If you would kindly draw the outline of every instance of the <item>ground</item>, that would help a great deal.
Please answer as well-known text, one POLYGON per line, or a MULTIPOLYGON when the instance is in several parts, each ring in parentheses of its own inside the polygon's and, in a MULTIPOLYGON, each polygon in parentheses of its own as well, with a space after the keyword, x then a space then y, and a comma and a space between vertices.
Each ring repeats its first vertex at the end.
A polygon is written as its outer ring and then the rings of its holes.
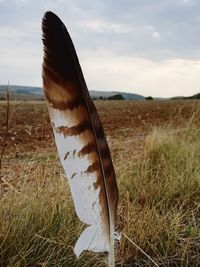
MULTIPOLYGON (((157 259, 164 266, 196 266, 198 250, 193 238, 191 249, 189 243, 182 247, 174 241, 173 246, 169 234, 175 223, 180 219, 180 229, 179 242, 186 242, 182 235, 188 225, 182 228, 185 222, 195 218, 196 229, 199 221, 198 212, 198 194, 194 195, 194 188, 200 188, 198 183, 189 189, 187 194, 188 198, 187 209, 183 204, 183 214, 187 214, 187 218, 182 215, 178 219, 177 210, 171 209, 170 213, 167 205, 174 205, 179 211, 178 203, 173 201, 185 202, 180 196, 179 188, 180 184, 175 188, 172 194, 160 186, 155 169, 145 169, 144 152, 147 142, 147 137, 153 133, 155 128, 170 129, 180 129, 186 127, 199 108, 199 101, 188 100, 184 101, 146 101, 142 101, 96 101, 95 103, 105 130, 117 174, 120 193, 119 218, 118 226, 128 233, 135 236, 137 242, 157 259), (158 229, 156 224, 152 226, 152 216, 164 226, 158 229), (187 257, 193 252, 194 265, 187 264, 187 257), (166 193, 171 202, 161 202, 161 197, 166 193), (142 165, 134 172, 134 163, 143 160, 142 165), (134 181, 140 186, 138 192, 136 187, 131 188, 134 181), (196 206, 190 215, 190 206, 194 202, 196 206), (160 243, 163 238, 168 245, 165 249, 162 241, 162 248, 160 243), (138 216, 138 221, 128 217, 130 212, 133 217, 138 216), (157 211, 153 208, 151 198, 157 206, 157 211), (183 264, 173 265, 180 261, 183 254, 183 264), (162 214, 160 205, 164 205, 162 214), (129 228, 130 224, 133 228, 133 233, 129 228), (175 245, 179 246, 179 252, 175 253, 178 249, 175 245), (149 234, 149 239, 143 237, 149 234), (196 253, 192 246, 196 247, 196 253), (167 230, 163 233, 165 226, 167 230)), ((57 179, 63 178, 64 174, 57 155, 47 109, 45 103, 41 101, 35 102, 13 102, 9 103, 9 119, 5 150, 2 156, 1 180, 1 191, 2 201, 5 206, 4 215, 6 216, 6 206, 9 201, 9 196, 14 199, 22 191, 24 184, 30 183, 36 195, 38 189, 46 187, 51 198, 56 195, 56 190, 48 187, 49 180, 58 187, 57 179), (12 192, 18 194, 13 197, 12 192)), ((12 265, 0 265, 1 266, 27 266, 21 264, 21 258, 16 255, 16 246, 12 251, 6 244, 4 250, 0 251, 0 262, 8 262, 12 265), (14 262, 14 254, 17 259, 14 262)), ((125 258, 132 262, 139 259, 138 253, 133 252, 132 246, 123 241, 117 257, 121 261, 125 258)), ((5 136, 7 107, 6 102, 0 101, 0 154, 5 136)), ((34 262, 33 266, 39 266, 36 256, 30 259, 28 253, 22 252, 26 261, 34 262)), ((195 169, 196 163, 187 172, 195 172, 195 180, 199 175, 199 169, 195 169)), ((5 245, 9 236, 2 228, 1 236, 5 245)), ((46 266, 68 266, 64 264, 51 265, 49 256, 42 261, 48 262, 46 266)), ((152 164, 151 160, 152 154, 158 162, 159 155, 151 152, 151 156, 148 160, 152 164)), ((160 161, 159 165, 152 166, 158 168, 164 163, 160 161)), ((5 229, 9 229, 9 220, 8 227, 1 222, 5 229)), ((35 234, 33 229, 33 236, 38 238, 39 234, 35 234)), ((199 244, 199 234, 195 238, 199 244)), ((166 152, 164 147, 161 157, 166 152)), ((158 172, 161 176, 167 174, 158 172)), ((70 241, 74 245, 75 240, 70 241)), ((188 143, 193 147, 195 144, 188 143)), ((187 153, 186 160, 183 164, 187 163, 187 153)), ((59 257, 60 263, 63 259, 59 257)), ((173 152, 173 157, 177 156, 173 152)), ((166 177, 170 177, 168 172, 166 177)), ((49 211, 53 208, 49 206, 49 211)), ((30 218, 35 216, 30 214, 30 218)), ((123 266, 133 266, 132 264, 123 266)), ((196 151, 195 155, 200 152, 196 151)), ((191 149, 186 147, 188 151, 191 149)))
MULTIPOLYGON (((113 156, 117 158, 126 151, 127 147, 132 150, 131 153, 137 154, 138 148, 142 143, 146 135, 152 131, 153 127, 160 126, 164 126, 171 123, 173 126, 184 125, 185 121, 189 118, 199 105, 199 101, 183 101, 178 101, 99 101, 95 102, 97 108, 112 150, 113 156)), ((10 106, 9 131, 8 131, 6 155, 14 157, 14 154, 20 155, 24 153, 28 153, 36 151, 38 148, 43 149, 51 149, 54 143, 47 108, 43 101, 33 102, 15 102, 11 101, 10 106)), ((6 117, 6 103, 2 101, 0 104, 0 143, 4 136, 6 117)))

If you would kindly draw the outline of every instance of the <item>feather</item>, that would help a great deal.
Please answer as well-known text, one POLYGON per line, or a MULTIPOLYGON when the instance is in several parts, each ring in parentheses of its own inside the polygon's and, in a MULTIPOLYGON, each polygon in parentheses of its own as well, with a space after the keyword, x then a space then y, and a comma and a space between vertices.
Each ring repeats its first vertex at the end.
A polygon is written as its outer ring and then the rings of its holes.
POLYGON ((72 41, 63 23, 56 15, 51 12, 46 12, 42 22, 44 52, 43 65, 43 84, 44 90, 59 156, 69 182, 71 192, 77 215, 81 221, 89 226, 83 231, 76 244, 74 251, 78 257, 83 250, 89 250, 97 252, 101 252, 106 251, 112 254, 114 249, 114 230, 118 200, 118 191, 114 169, 110 153, 102 126, 94 104, 90 97, 72 41))

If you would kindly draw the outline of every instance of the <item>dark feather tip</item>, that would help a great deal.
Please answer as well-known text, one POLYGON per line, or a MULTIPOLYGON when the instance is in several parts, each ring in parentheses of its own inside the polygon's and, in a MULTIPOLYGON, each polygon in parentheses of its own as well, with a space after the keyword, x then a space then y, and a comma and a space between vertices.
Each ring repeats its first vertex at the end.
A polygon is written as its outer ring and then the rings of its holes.
POLYGON ((61 20, 53 12, 49 11, 45 13, 42 22, 44 52, 43 73, 45 73, 55 81, 62 84, 68 81, 77 82, 78 73, 81 73, 79 62, 77 57, 75 49, 69 34, 65 26, 61 20))

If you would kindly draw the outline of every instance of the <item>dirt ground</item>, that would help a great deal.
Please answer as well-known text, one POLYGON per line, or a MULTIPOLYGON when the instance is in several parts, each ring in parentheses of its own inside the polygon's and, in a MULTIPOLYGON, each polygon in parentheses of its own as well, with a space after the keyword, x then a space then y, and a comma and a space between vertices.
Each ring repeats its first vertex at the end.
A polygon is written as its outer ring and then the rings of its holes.
MULTIPOLYGON (((188 120, 200 105, 199 101, 108 101, 97 101, 95 103, 105 130, 107 137, 112 148, 111 149, 116 157, 119 152, 117 148, 122 146, 122 148, 128 145, 135 145, 137 150, 139 145, 141 145, 146 135, 151 132, 153 127, 171 124, 173 127, 183 125, 188 120)), ((10 102, 9 121, 9 127, 6 145, 6 149, 5 154, 11 156, 18 156, 22 153, 27 152, 32 152, 38 149, 51 148, 54 144, 50 122, 45 102, 10 102)), ((0 144, 1 144, 5 134, 6 120, 6 102, 0 102, 0 144)))
MULTIPOLYGON (((186 101, 99 101, 95 102, 98 111, 104 127, 113 158, 114 164, 130 161, 139 155, 142 151, 146 135, 150 133, 154 127, 164 127, 170 124, 173 127, 184 125, 192 116, 195 111, 199 108, 199 102, 188 100, 186 101)), ((15 180, 16 172, 17 167, 20 174, 20 168, 32 160, 34 155, 37 155, 38 165, 44 160, 57 157, 52 131, 47 109, 45 103, 40 101, 36 102, 26 102, 11 102, 9 108, 9 126, 5 149, 2 162, 1 176, 3 176, 5 181, 15 180)), ((1 154, 3 141, 5 135, 6 123, 6 103, 2 101, 0 104, 0 152, 1 154)), ((33 164, 32 168, 35 168, 33 164)))

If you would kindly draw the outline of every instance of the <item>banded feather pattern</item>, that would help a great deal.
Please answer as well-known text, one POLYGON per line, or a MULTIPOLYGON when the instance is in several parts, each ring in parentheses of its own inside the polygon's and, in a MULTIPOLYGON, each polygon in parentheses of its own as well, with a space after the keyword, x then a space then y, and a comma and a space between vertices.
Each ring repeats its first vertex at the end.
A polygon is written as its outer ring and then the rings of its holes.
POLYGON ((44 52, 43 65, 43 83, 44 91, 53 128, 56 144, 60 159, 68 179, 77 215, 81 221, 88 225, 79 238, 75 246, 74 251, 78 257, 83 250, 89 250, 97 252, 107 251, 112 255, 114 244, 114 230, 118 200, 118 191, 114 169, 110 153, 102 126, 94 104, 90 97, 74 47, 66 28, 60 19, 56 15, 51 12, 46 12, 42 22, 44 52))

